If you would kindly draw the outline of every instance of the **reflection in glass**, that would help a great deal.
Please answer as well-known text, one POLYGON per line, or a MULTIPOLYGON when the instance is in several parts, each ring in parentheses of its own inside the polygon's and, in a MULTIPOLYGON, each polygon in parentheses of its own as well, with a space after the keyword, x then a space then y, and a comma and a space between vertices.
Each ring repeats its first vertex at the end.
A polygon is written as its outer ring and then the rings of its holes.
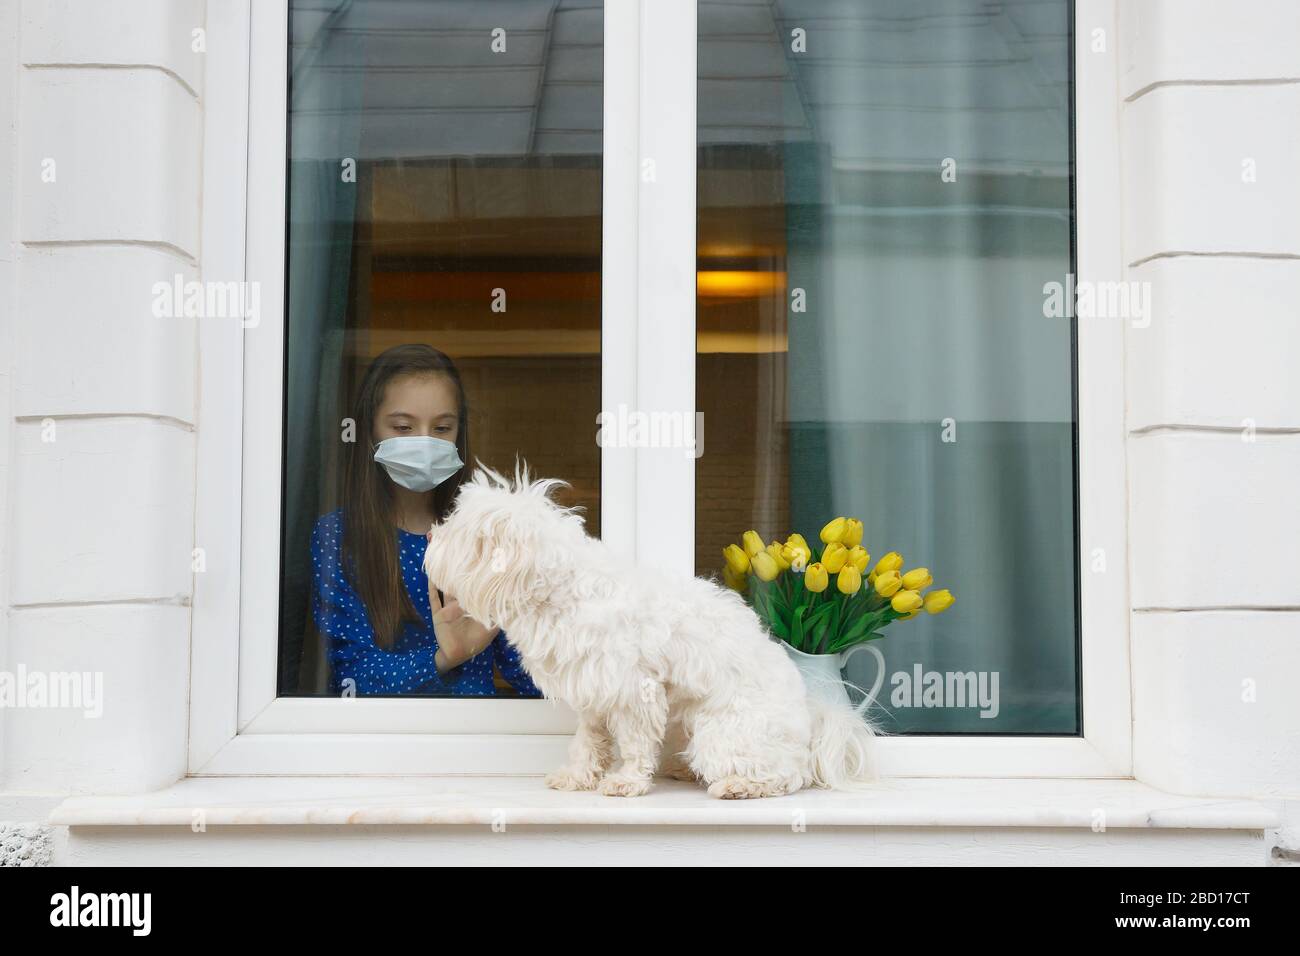
POLYGON ((517 453, 537 472, 573 483, 564 503, 584 505, 589 532, 599 534, 599 450, 591 438, 600 400, 600 279, 602 106, 602 8, 599 0, 548 0, 392 2, 388 0, 292 0, 290 13, 289 218, 283 558, 279 691, 284 695, 393 694, 484 696, 531 694, 500 638, 447 673, 438 672, 430 598, 418 572, 425 504, 435 512, 450 502, 457 478, 420 498, 404 497, 366 444, 401 435, 447 440, 469 468, 478 460, 511 473, 517 453))
MULTIPOLYGON (((768 540, 796 530, 813 540, 824 522, 840 514, 861 517, 873 555, 897 549, 913 564, 925 563, 959 599, 952 611, 894 626, 880 645, 887 662, 877 715, 891 732, 1077 734, 1080 730, 1077 658, 1073 341, 1070 320, 1045 318, 1043 288, 1072 272, 1069 4, 1066 0, 973 4, 959 0, 798 0, 740 4, 703 1, 699 6, 697 400, 712 439, 697 467, 697 574, 717 572, 721 549, 751 527, 768 540), (948 690, 923 694, 927 683, 973 672, 999 691, 990 706, 958 706, 948 690)), ((877 679, 871 655, 858 654, 845 675, 864 688, 877 679)))

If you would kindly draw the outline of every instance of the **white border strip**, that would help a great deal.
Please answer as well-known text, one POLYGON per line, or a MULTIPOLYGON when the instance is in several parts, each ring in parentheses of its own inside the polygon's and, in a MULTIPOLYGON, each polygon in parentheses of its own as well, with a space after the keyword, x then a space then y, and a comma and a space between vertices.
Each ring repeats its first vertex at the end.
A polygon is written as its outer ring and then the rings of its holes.
MULTIPOLYGON (((241 492, 242 328, 235 320, 203 320, 198 323, 199 394, 196 427, 196 499, 194 541, 204 554, 206 570, 194 576, 191 622, 189 766, 202 766, 236 733, 239 613, 241 582, 241 492)), ((250 0, 209 4, 206 31, 214 55, 206 58, 204 92, 204 151, 201 276, 204 281, 242 281, 245 277, 245 204, 247 200, 250 0)))
MULTIPOLYGON (((1111 775, 1129 776, 1132 772, 1131 693, 1129 642, 1127 447, 1125 437, 1125 339, 1122 319, 1078 319, 1079 487, 1084 737, 1111 775), (1105 559, 1105 572, 1092 570, 1098 548, 1105 559)), ((1078 0, 1075 25, 1077 266, 1080 283, 1118 281, 1124 279, 1122 245, 1117 14, 1115 0, 1078 0), (1093 30, 1104 29, 1107 40, 1105 53, 1092 52, 1093 30)))
POLYGON ((248 280, 260 283, 262 312, 260 324, 245 334, 243 428, 243 591, 240 626, 239 725, 241 729, 276 699, 280 557, 284 327, 288 26, 287 3, 255 3, 251 25, 251 49, 247 218, 248 280))

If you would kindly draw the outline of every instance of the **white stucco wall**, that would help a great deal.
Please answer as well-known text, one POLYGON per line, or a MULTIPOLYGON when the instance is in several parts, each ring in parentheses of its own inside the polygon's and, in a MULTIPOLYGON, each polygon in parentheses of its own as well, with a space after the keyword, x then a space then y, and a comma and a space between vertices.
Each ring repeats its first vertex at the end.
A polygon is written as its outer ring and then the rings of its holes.
MULTIPOLYGON (((9 620, 8 609, 10 550, 7 526, 10 509, 9 485, 11 473, 13 417, 12 407, 13 369, 13 343, 17 297, 16 281, 18 253, 16 226, 17 192, 15 188, 18 54, 18 9, 12 5, 0 8, 0 198, 0 266, 0 599, 5 605, 5 613, 0 615, 0 670, 9 667, 9 620)), ((7 721, 5 712, 0 710, 0 792, 5 788, 7 757, 7 721)), ((0 820, 12 815, 3 812, 4 803, 0 803, 0 820)))
MULTIPOLYGON (((134 792, 167 786, 185 772, 197 413, 197 337, 188 320, 151 317, 151 283, 200 271, 203 57, 190 51, 191 31, 205 22, 203 0, 27 0, 0 6, 0 189, 9 201, 0 220, 0 520, 0 658, 9 669, 103 671, 106 715, 96 721, 60 711, 0 711, 0 822, 41 823, 48 808, 68 792, 134 792), (56 161, 56 182, 40 181, 45 159, 56 161)), ((1292 690, 1300 665, 1300 498, 1294 493, 1300 453, 1300 176, 1300 5, 1290 0, 1124 0, 1120 31, 1126 278, 1152 283, 1155 315, 1149 328, 1127 331, 1129 483, 1135 776, 1152 786, 1180 793, 1300 798, 1300 698, 1292 690), (1245 159, 1254 160, 1258 181, 1242 182, 1245 159)), ((131 830, 118 837, 129 856, 131 830)))
POLYGON ((1135 775, 1149 784, 1180 793, 1297 795, 1300 790, 1300 698, 1293 690, 1300 663, 1300 502, 1295 492, 1300 463, 1300 378, 1295 374, 1300 338, 1300 5, 1281 0, 1224 4, 1210 0, 1148 0, 1121 5, 1121 77, 1125 228, 1124 253, 1129 279, 1151 283, 1154 315, 1150 327, 1128 329, 1130 527, 1135 775), (1256 181, 1242 180, 1253 161, 1256 181))
POLYGON ((12 199, 0 285, 5 300, 0 399, 5 440, 0 448, 0 500, 7 500, 1 549, 9 669, 103 672, 104 716, 90 720, 73 710, 15 709, 3 713, 3 808, 40 808, 48 795, 87 789, 148 790, 171 783, 185 772, 197 354, 193 320, 153 318, 151 284, 176 274, 195 277, 199 253, 202 137, 201 102, 204 57, 190 51, 192 30, 204 26, 204 3, 175 0, 31 0, 3 6, 0 35, 5 44, 0 93, 5 139, 5 197, 12 199), (42 180, 53 160, 53 182, 42 180))

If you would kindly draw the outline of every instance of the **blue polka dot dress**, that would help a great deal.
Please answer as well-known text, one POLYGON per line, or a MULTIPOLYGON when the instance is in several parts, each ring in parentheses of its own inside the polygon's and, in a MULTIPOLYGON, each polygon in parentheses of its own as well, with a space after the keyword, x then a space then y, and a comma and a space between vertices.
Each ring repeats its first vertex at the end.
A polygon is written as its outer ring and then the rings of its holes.
POLYGON ((331 666, 330 693, 337 695, 346 687, 354 688, 357 695, 415 695, 489 697, 498 695, 494 680, 494 665, 521 697, 543 696, 521 665, 518 653, 502 632, 480 654, 448 672, 439 675, 435 662, 438 643, 433 626, 427 579, 422 568, 426 542, 425 536, 395 528, 400 567, 405 587, 422 622, 405 621, 391 652, 376 645, 367 610, 344 572, 341 551, 343 512, 341 508, 318 519, 311 538, 314 620, 328 647, 328 658, 331 666))

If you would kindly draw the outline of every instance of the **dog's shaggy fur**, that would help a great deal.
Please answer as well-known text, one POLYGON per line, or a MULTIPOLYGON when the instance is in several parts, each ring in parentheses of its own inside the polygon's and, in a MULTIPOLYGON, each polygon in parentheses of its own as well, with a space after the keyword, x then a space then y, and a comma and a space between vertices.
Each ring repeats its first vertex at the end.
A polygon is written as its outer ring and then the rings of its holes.
POLYGON ((553 478, 530 482, 526 464, 512 482, 480 463, 472 478, 461 486, 454 511, 431 529, 424 567, 432 583, 457 598, 464 612, 485 625, 502 627, 537 686, 547 697, 565 702, 578 713, 579 723, 566 766, 547 775, 546 785, 563 790, 595 790, 614 797, 646 794, 656 770, 674 778, 701 781, 716 798, 746 798, 790 794, 805 787, 856 788, 875 779, 871 728, 845 704, 827 704, 808 696, 800 673, 740 595, 711 581, 635 567, 603 543, 586 535, 578 509, 562 507, 549 498, 551 489, 569 484, 553 478))

